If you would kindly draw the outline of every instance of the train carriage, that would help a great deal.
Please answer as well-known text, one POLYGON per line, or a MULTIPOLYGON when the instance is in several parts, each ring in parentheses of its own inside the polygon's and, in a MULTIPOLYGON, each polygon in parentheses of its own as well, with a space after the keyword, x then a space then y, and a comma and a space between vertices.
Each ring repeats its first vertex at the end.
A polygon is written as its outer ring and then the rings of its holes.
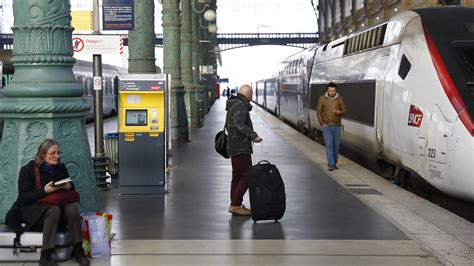
MULTIPOLYGON (((401 12, 388 20, 343 37, 322 46, 318 45, 312 48, 315 52, 313 57, 307 61, 306 69, 311 69, 310 79, 298 78, 293 56, 283 62, 285 66, 276 78, 280 84, 277 93, 280 115, 286 121, 314 137, 321 129, 316 117, 315 109, 319 96, 325 93, 328 82, 336 82, 339 92, 344 98, 348 112, 342 119, 343 127, 342 144, 370 159, 384 162, 393 167, 395 178, 414 172, 436 188, 452 196, 470 201, 474 201, 474 93, 474 8, 458 7, 438 7, 401 12)), ((299 54, 311 54, 309 49, 299 54)))
POLYGON ((314 48, 308 49, 289 57, 282 62, 278 75, 278 100, 279 106, 278 111, 278 115, 283 119, 303 132, 309 127, 308 104, 308 83, 311 72, 311 67, 315 50, 315 46, 314 48))
MULTIPOLYGON (((344 131, 342 142, 373 159, 380 159, 403 169, 416 172, 427 181, 442 191, 460 198, 474 200, 474 175, 472 166, 474 162, 473 133, 472 119, 473 111, 473 96, 472 92, 473 70, 474 33, 471 19, 474 15, 474 8, 429 8, 404 12, 395 16, 388 21, 332 42, 317 51, 310 83, 310 98, 313 102, 325 90, 324 85, 331 81, 338 83, 338 90, 344 97, 349 112, 343 119, 344 131)), ((315 111, 312 110, 311 122, 320 130, 316 122, 315 111)))

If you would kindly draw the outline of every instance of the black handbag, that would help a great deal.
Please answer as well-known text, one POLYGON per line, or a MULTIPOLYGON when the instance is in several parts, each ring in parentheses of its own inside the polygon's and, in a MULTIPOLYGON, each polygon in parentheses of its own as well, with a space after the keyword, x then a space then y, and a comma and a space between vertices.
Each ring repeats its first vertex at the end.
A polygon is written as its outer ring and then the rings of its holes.
POLYGON ((229 158, 227 151, 227 135, 224 128, 223 130, 218 132, 215 137, 215 149, 217 153, 218 153, 225 158, 229 158))

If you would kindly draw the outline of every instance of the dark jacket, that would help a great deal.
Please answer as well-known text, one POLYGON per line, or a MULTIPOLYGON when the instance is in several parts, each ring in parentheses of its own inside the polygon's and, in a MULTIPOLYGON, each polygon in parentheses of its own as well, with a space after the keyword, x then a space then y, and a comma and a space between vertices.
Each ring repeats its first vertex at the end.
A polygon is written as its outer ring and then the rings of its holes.
MULTIPOLYGON (((55 181, 69 177, 69 174, 64 164, 60 163, 52 174, 40 167, 40 171, 41 189, 35 189, 35 171, 34 173, 35 164, 33 159, 20 169, 20 172, 18 182, 18 197, 5 219, 6 223, 13 228, 17 228, 19 223, 25 223, 26 227, 23 229, 27 230, 31 229, 40 219, 43 214, 49 207, 48 205, 41 205, 37 202, 42 198, 48 194, 44 190, 45 185, 51 181, 55 181), (22 214, 18 217, 16 214, 22 214)), ((72 186, 72 190, 74 190, 74 186, 72 186)))
POLYGON ((232 96, 226 103, 226 109, 227 113, 226 118, 226 128, 228 133, 227 144, 227 150, 229 157, 241 154, 252 154, 252 141, 259 136, 257 134, 253 129, 253 125, 249 113, 252 108, 250 104, 246 102, 242 96, 238 95, 239 96, 232 96))
POLYGON ((341 116, 346 113, 346 108, 342 97, 337 92, 334 97, 330 98, 327 92, 324 95, 320 96, 316 109, 317 113, 318 120, 321 126, 324 124, 329 125, 341 125, 341 116), (341 115, 337 115, 334 111, 337 110, 341 111, 341 115))

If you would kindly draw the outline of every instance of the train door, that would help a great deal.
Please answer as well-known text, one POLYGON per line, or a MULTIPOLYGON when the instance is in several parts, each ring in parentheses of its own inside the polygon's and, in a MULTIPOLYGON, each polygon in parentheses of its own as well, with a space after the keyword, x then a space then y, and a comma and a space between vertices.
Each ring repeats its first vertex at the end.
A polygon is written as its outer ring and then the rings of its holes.
POLYGON ((279 77, 276 81, 276 92, 277 97, 276 101, 277 105, 276 112, 277 117, 281 116, 280 115, 280 106, 281 90, 281 80, 279 77))
POLYGON ((263 103, 262 105, 264 109, 267 109, 267 91, 266 80, 263 80, 263 103))
POLYGON ((390 73, 388 65, 389 56, 387 55, 382 57, 381 56, 379 67, 379 74, 377 78, 376 85, 376 113, 375 122, 377 145, 377 152, 382 155, 383 151, 383 130, 384 132, 383 125, 383 119, 384 115, 383 111, 384 101, 384 91, 390 90, 390 82, 386 82, 386 76, 390 73))
POLYGON ((393 75, 390 98, 390 114, 386 114, 389 119, 389 126, 392 133, 390 136, 391 139, 390 144, 392 150, 415 156, 418 154, 417 132, 419 127, 419 124, 410 125, 409 120, 410 118, 411 108, 417 108, 420 106, 414 106, 416 82, 417 78, 414 74, 414 59, 407 49, 410 44, 406 45, 402 42, 395 64, 396 67, 393 75))

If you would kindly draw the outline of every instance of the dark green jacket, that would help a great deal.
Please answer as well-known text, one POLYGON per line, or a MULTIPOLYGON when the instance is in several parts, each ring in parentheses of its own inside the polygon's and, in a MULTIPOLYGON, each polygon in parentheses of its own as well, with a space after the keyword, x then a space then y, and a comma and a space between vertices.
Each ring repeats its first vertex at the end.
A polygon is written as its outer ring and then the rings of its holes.
POLYGON ((226 120, 226 127, 228 135, 227 142, 227 152, 230 157, 241 154, 252 154, 252 141, 259 136, 254 131, 252 122, 249 113, 252 108, 253 107, 240 96, 232 96, 226 103, 226 109, 227 113, 226 120))

